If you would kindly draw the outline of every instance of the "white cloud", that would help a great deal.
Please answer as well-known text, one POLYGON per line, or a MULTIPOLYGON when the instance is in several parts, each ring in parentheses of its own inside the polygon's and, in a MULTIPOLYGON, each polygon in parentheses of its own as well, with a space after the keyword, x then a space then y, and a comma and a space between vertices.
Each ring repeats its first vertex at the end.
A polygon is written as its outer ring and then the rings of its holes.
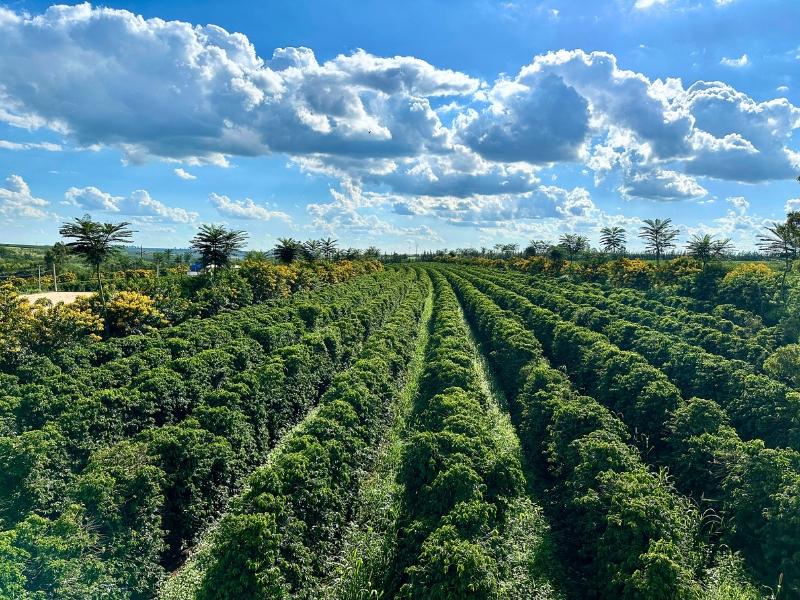
POLYGON ((45 209, 50 205, 47 200, 33 196, 28 185, 21 176, 13 174, 6 178, 4 187, 0 187, 0 214, 8 218, 16 217, 42 219, 54 216, 45 209))
POLYGON ((683 90, 679 80, 652 81, 643 75, 618 68, 616 56, 605 52, 585 52, 581 50, 570 51, 560 50, 535 57, 532 63, 522 68, 515 81, 525 85, 551 75, 560 78, 564 84, 578 92, 588 103, 592 128, 596 131, 601 132, 611 127, 630 130, 641 142, 649 145, 654 155, 663 158, 670 158, 685 154, 688 150, 686 139, 692 128, 691 116, 674 102, 683 90))
POLYGON ((196 176, 188 172, 182 168, 175 168, 174 173, 180 178, 186 180, 196 180, 197 178, 196 176))
POLYGON ((218 164, 227 155, 255 156, 270 152, 393 155, 413 154, 430 145, 440 148, 448 136, 426 98, 472 94, 481 82, 464 74, 435 67, 415 57, 380 58, 360 51, 319 64, 308 48, 280 48, 267 60, 262 59, 246 36, 213 25, 197 26, 182 22, 145 19, 130 12, 81 4, 74 6, 52 6, 36 17, 16 13, 14 18, 0 20, 0 65, 3 111, 0 118, 18 125, 43 126, 70 134, 81 146, 97 143, 121 147, 130 163, 142 162, 152 156, 218 164))
POLYGON ((489 95, 490 105, 480 112, 472 110, 462 114, 456 121, 456 132, 462 142, 489 160, 508 162, 524 161, 530 163, 542 163, 577 160, 580 156, 589 133, 589 108, 587 100, 557 75, 548 73, 536 77, 518 78, 513 81, 502 79, 496 82, 489 95))
POLYGON ((180 223, 182 224, 195 222, 199 216, 197 212, 190 211, 177 207, 171 207, 166 205, 162 202, 151 197, 149 193, 145 190, 134 190, 129 197, 121 200, 119 204, 119 210, 122 214, 152 218, 161 222, 180 223))
POLYGON ((567 221, 594 217, 598 212, 587 190, 580 187, 568 190, 554 186, 540 186, 536 191, 518 195, 475 196, 468 198, 411 196, 394 197, 393 202, 394 213, 430 216, 442 219, 453 225, 490 227, 505 226, 512 222, 519 222, 523 220, 552 219, 567 221))
POLYGON ((734 197, 729 197, 725 200, 730 203, 740 214, 744 214, 748 210, 750 205, 746 198, 742 196, 738 196, 734 197))
POLYGON ((800 211, 800 198, 795 198, 787 200, 785 205, 785 209, 787 213, 789 212, 800 211))
POLYGON ((700 223, 696 225, 684 227, 689 235, 700 234, 709 234, 721 238, 731 238, 734 248, 744 249, 754 247, 759 235, 763 234, 764 228, 769 222, 761 218, 750 214, 738 208, 734 210, 728 210, 725 215, 713 220, 711 224, 700 223))
POLYGON ((746 53, 738 58, 734 58, 724 57, 721 59, 720 64, 726 66, 734 68, 740 68, 748 66, 750 62, 748 55, 746 53))
POLYGON ((623 183, 620 187, 621 194, 627 199, 637 198, 670 201, 701 198, 707 194, 707 190, 700 185, 694 178, 672 170, 664 169, 654 169, 648 170, 634 171, 627 173, 623 183))
POLYGON ((131 193, 129 197, 115 196, 101 190, 94 186, 88 186, 83 188, 70 187, 65 194, 65 204, 76 206, 88 211, 94 210, 118 213, 124 215, 144 217, 162 222, 177 223, 191 223, 197 220, 199 213, 190 211, 177 207, 169 207, 162 202, 151 197, 147 190, 137 190, 131 193))
POLYGON ((651 8, 655 6, 663 5, 667 5, 671 0, 635 0, 634 8, 641 10, 646 10, 651 8))
POLYGON ((122 197, 116 197, 93 186, 81 188, 71 187, 65 192, 65 203, 70 205, 77 206, 86 210, 97 210, 113 212, 119 212, 118 204, 122 199, 122 197))
MULTIPOLYGON (((613 172, 620 175, 626 195, 654 199, 697 198, 706 192, 695 178, 707 177, 752 183, 792 176, 800 166, 800 154, 790 147, 792 134, 800 125, 800 110, 785 99, 758 101, 722 82, 698 82, 685 89, 680 79, 653 79, 621 67, 612 53, 559 50, 538 56, 512 76, 500 76, 489 85, 465 73, 437 67, 416 57, 377 57, 361 50, 320 63, 310 48, 278 48, 262 59, 246 36, 216 27, 144 18, 126 11, 80 5, 53 6, 37 17, 5 10, 0 26, 0 119, 15 126, 53 129, 83 148, 118 147, 129 165, 158 158, 174 162, 176 177, 195 177, 183 167, 206 164, 228 166, 230 157, 283 153, 304 171, 351 179, 360 186, 379 186, 394 195, 460 199, 521 197, 539 192, 539 170, 552 163, 579 162, 592 169, 597 180, 613 172)), ((662 5, 683 10, 688 1, 638 0, 639 10, 662 5)), ((229 210, 251 211, 244 201, 230 201, 229 210)))
POLYGON ((793 131, 800 126, 800 110, 784 98, 758 102, 722 82, 696 82, 680 98, 681 105, 693 115, 695 128, 690 140, 693 151, 685 166, 688 173, 738 181, 754 182, 792 177, 798 166, 798 157, 786 146, 793 131))
POLYGON ((53 152, 62 151, 62 146, 58 144, 47 142, 23 142, 23 143, 4 140, 0 140, 0 149, 15 150, 43 150, 53 152))
POLYGON ((215 206, 221 215, 237 219, 256 220, 268 221, 276 218, 286 221, 287 223, 291 222, 290 216, 283 212, 270 210, 263 206, 256 204, 250 197, 243 200, 231 200, 228 196, 212 193, 209 197, 210 202, 215 206))
POLYGON ((384 195, 362 192, 361 188, 349 180, 341 181, 341 190, 329 189, 333 200, 326 203, 315 203, 307 205, 307 212, 312 218, 312 225, 320 230, 335 234, 345 231, 349 235, 377 241, 387 236, 442 242, 444 240, 432 229, 426 225, 414 227, 401 227, 388 222, 375 214, 365 214, 363 208, 374 207, 390 202, 390 198, 384 195))

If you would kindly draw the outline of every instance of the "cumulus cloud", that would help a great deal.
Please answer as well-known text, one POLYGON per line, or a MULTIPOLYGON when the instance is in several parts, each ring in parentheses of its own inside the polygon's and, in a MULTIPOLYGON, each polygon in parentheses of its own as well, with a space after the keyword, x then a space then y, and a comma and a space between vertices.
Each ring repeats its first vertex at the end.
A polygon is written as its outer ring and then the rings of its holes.
POLYGON ((789 212, 800 211, 800 198, 795 198, 787 200, 785 205, 785 209, 787 213, 789 212))
POLYGON ((173 223, 191 223, 197 220, 198 213, 181 208, 168 206, 162 202, 151 197, 147 190, 137 190, 131 193, 129 197, 115 196, 101 190, 94 186, 88 186, 83 188, 70 187, 65 194, 65 204, 76 206, 88 211, 96 210, 146 218, 150 220, 173 223))
POLYGON ((680 81, 672 80, 651 82, 648 78, 641 74, 619 68, 616 57, 609 53, 560 50, 535 57, 532 63, 522 68, 517 78, 521 82, 535 80, 548 73, 556 75, 588 101, 592 120, 596 127, 606 128, 613 126, 630 130, 642 141, 648 143, 656 155, 663 159, 683 155, 688 149, 686 138, 692 127, 691 117, 673 102, 680 89, 680 81))
POLYGON ((395 213, 431 216, 445 220, 452 225, 493 227, 523 220, 548 219, 570 220, 590 218, 598 212, 587 190, 580 187, 568 190, 554 186, 541 186, 536 191, 518 195, 477 196, 469 198, 443 197, 426 197, 408 196, 394 199, 393 209, 395 213))
POLYGON ((792 177, 799 164, 797 154, 786 146, 793 131, 800 126, 800 110, 784 98, 758 102, 728 85, 720 82, 698 82, 689 87, 679 101, 692 115, 695 121, 695 129, 691 137, 692 155, 687 161, 685 169, 688 173, 732 180, 754 182, 792 177))
POLYGON ((192 211, 188 211, 182 208, 167 206, 162 202, 151 197, 149 193, 145 190, 135 190, 130 196, 121 200, 119 204, 119 212, 123 214, 149 218, 164 222, 178 223, 182 224, 195 222, 199 216, 197 212, 192 211))
POLYGON ((750 62, 748 55, 746 53, 737 58, 723 57, 720 62, 723 66, 726 66, 734 68, 740 68, 748 66, 750 62))
MULTIPOLYGON (((792 176, 800 166, 800 154, 791 148, 793 132, 800 127, 800 110, 784 98, 759 102, 722 82, 697 82, 687 88, 679 79, 654 79, 623 68, 611 53, 560 50, 537 56, 513 76, 500 76, 492 83, 409 56, 379 57, 360 50, 319 63, 311 48, 278 48, 262 57, 247 37, 218 27, 142 18, 127 11, 81 5, 53 6, 35 17, 5 9, 0 20, 0 120, 19 127, 52 129, 82 147, 117 147, 129 165, 157 158, 181 163, 173 172, 184 180, 194 177, 184 167, 208 163, 227 167, 230 157, 284 153, 301 169, 384 189, 395 195, 462 199, 536 196, 540 189, 539 171, 552 163, 580 162, 594 171, 597 181, 612 172, 620 174, 625 196, 668 201, 704 196, 703 177, 755 183, 792 176)), ((669 3, 664 0, 637 0, 639 10, 669 3)), ((245 201, 229 201, 228 210, 251 212, 245 201)), ((0 148, 26 149, 24 142, 0 142, 0 148)), ((686 6, 686 2, 675 0, 669 6, 686 6)))
POLYGON ((694 178, 672 170, 658 169, 627 172, 620 189, 621 194, 627 199, 637 198, 670 201, 701 198, 707 194, 707 190, 700 185, 694 178))
POLYGON ((738 196, 734 197, 729 197, 725 200, 730 203, 740 214, 744 214, 748 210, 750 205, 746 198, 742 196, 738 196))
POLYGON ((145 19, 130 12, 84 5, 50 7, 42 15, 30 16, 6 11, 9 17, 0 20, 0 78, 4 121, 46 127, 67 133, 83 145, 98 143, 121 147, 131 163, 153 156, 219 164, 225 155, 257 156, 273 150, 294 153, 318 152, 399 155, 413 153, 428 145, 441 145, 447 136, 426 98, 474 93, 479 81, 453 70, 439 69, 414 57, 378 58, 361 51, 320 64, 308 48, 277 49, 269 60, 262 59, 246 36, 228 32, 216 25, 196 26, 183 22, 145 19))
POLYGON ((340 185, 340 189, 330 188, 332 198, 330 202, 308 204, 306 209, 311 218, 314 227, 332 234, 345 233, 370 239, 378 239, 388 236, 441 242, 444 240, 432 229, 426 225, 414 227, 402 227, 391 223, 373 213, 368 213, 363 209, 378 207, 391 201, 390 197, 381 194, 365 192, 351 180, 343 180, 340 185))
POLYGON ((490 160, 509 162, 521 161, 536 163, 577 160, 589 133, 589 113, 587 100, 557 75, 548 73, 541 77, 520 79, 514 81, 502 80, 496 83, 489 96, 491 104, 479 113, 473 110, 461 116, 457 123, 458 137, 468 146, 490 160))
POLYGON ((694 226, 684 226, 689 235, 697 235, 709 234, 721 238, 730 238, 735 248, 746 248, 753 247, 769 221, 748 213, 748 207, 741 203, 734 204, 734 209, 728 210, 724 215, 713 220, 710 224, 700 223, 694 226))
POLYGON ((196 180, 197 178, 196 176, 188 172, 182 168, 175 168, 174 173, 180 178, 184 180, 196 180))
POLYGON ((103 191, 93 186, 89 186, 82 188, 70 187, 65 194, 65 203, 70 205, 79 207, 86 210, 97 210, 113 212, 119 212, 118 204, 122 199, 122 197, 117 197, 103 191))
POLYGON ((50 205, 47 200, 33 196, 28 185, 21 176, 13 174, 6 178, 4 186, 0 187, 0 213, 5 217, 17 217, 38 219, 54 216, 45 209, 50 205))
POLYGON ((646 10, 651 8, 655 6, 664 5, 668 4, 670 0, 636 0, 634 4, 634 8, 641 10, 646 10))
POLYGON ((269 221, 276 218, 281 219, 287 222, 291 222, 290 216, 283 212, 270 210, 263 206, 256 204, 252 199, 248 198, 241 200, 231 200, 228 196, 212 193, 209 197, 210 202, 215 206, 221 215, 237 219, 269 221))

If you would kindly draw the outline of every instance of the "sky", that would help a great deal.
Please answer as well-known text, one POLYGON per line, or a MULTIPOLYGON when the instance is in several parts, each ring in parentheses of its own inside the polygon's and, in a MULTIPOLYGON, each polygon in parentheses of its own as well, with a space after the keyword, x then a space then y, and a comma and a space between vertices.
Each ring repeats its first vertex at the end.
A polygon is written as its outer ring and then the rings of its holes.
POLYGON ((644 218, 670 218, 681 231, 681 243, 701 232, 731 239, 738 250, 750 250, 765 225, 800 207, 800 37, 800 3, 795 0, 550 0, 545 2, 478 0, 330 1, 149 1, 61 5, 25 0, 0 3, 0 243, 53 244, 63 221, 88 213, 96 220, 131 222, 137 245, 184 248, 202 223, 216 223, 248 231, 250 249, 268 249, 281 237, 335 237, 341 246, 377 247, 397 252, 557 240, 564 232, 585 235, 596 244, 601 227, 620 226, 627 230, 629 250, 642 247, 636 234, 644 218))

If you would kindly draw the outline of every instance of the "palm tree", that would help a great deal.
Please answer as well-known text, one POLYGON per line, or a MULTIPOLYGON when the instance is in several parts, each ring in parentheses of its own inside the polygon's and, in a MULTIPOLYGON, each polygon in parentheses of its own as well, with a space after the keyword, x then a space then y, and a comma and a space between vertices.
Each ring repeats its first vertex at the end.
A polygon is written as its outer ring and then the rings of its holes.
POLYGON ((221 225, 203 224, 196 235, 191 241, 190 247, 201 254, 201 262, 204 267, 220 268, 228 266, 233 255, 244 247, 248 234, 240 230, 230 230, 221 225))
POLYGON ((362 251, 356 248, 350 247, 344 251, 344 257, 348 260, 357 260, 362 258, 362 251))
POLYGON ((796 259, 800 251, 800 212, 788 213, 786 223, 775 223, 765 227, 767 233, 759 236, 759 248, 767 254, 784 260, 784 266, 781 285, 782 301, 786 303, 786 282, 788 274, 792 267, 792 261, 796 259))
POLYGON ((527 247, 526 247, 523 254, 527 257, 544 255, 548 251, 551 246, 551 244, 543 240, 531 240, 527 247))
POLYGON ((576 255, 589 249, 588 239, 586 237, 575 234, 563 234, 559 240, 559 246, 561 246, 567 254, 571 261, 576 255))
POLYGON ((640 228, 639 237, 645 240, 645 244, 646 250, 655 254, 658 267, 661 257, 666 249, 671 247, 675 247, 675 239, 679 233, 677 229, 671 227, 671 218, 662 220, 658 219, 653 220, 649 219, 644 220, 645 225, 640 228))
POLYGON ((603 227, 600 232, 600 244, 604 252, 611 253, 625 253, 626 235, 625 229, 618 226, 613 226, 611 227, 603 227))
POLYGON ((320 240, 321 245, 321 249, 323 257, 328 260, 332 260, 336 256, 337 252, 337 240, 329 237, 324 239, 320 240))
POLYGON ((513 243, 506 244, 501 244, 501 251, 504 258, 510 258, 514 256, 518 251, 520 245, 513 243))
POLYGON ((272 250, 272 255, 280 262, 288 265, 297 260, 300 253, 301 243, 293 238, 279 238, 277 243, 272 250))
POLYGON ((322 252, 322 244, 319 240, 311 239, 303 243, 301 248, 305 259, 311 262, 315 261, 321 256, 322 252))
POLYGON ((687 244, 687 253, 691 256, 701 261, 703 265, 704 272, 708 262, 713 259, 719 258, 732 249, 732 244, 730 238, 715 240, 713 236, 707 234, 700 236, 694 234, 687 244))
POLYGON ((116 244, 131 243, 133 231, 129 229, 130 222, 121 222, 116 224, 96 222, 92 221, 90 215, 86 214, 81 218, 76 218, 71 222, 64 222, 59 230, 60 235, 68 239, 75 240, 65 245, 74 253, 81 255, 84 259, 93 269, 97 278, 104 315, 106 312, 106 301, 101 273, 101 266, 116 250, 116 244))

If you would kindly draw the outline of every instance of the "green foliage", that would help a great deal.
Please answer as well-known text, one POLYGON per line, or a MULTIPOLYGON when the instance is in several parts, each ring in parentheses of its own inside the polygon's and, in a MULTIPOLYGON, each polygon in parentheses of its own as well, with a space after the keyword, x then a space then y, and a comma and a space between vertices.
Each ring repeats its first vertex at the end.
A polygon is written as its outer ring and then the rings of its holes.
POLYGON ((519 508, 524 486, 524 478, 518 456, 500 444, 487 410, 489 400, 481 389, 476 368, 476 358, 453 290, 441 276, 434 272, 435 301, 424 371, 418 395, 409 420, 413 429, 406 445, 398 478, 403 485, 397 529, 399 536, 393 571, 385 589, 401 598, 468 598, 513 597, 514 578, 522 589, 546 591, 552 589, 541 583, 542 573, 528 569, 533 566, 541 566, 542 544, 528 542, 529 553, 524 558, 512 552, 510 537, 516 530, 511 507, 519 508))
POLYGON ((767 315, 773 309, 773 301, 779 290, 780 283, 778 274, 767 266, 759 263, 747 263, 736 267, 726 274, 720 283, 719 290, 720 299, 741 309, 752 312, 758 315, 767 315))
POLYGON ((283 439, 281 446, 271 455, 270 462, 249 476, 247 490, 232 512, 223 519, 213 538, 210 563, 204 575, 197 594, 200 599, 227 598, 237 594, 246 597, 268 597, 313 596, 317 580, 325 575, 329 562, 325 559, 337 550, 346 517, 355 500, 360 480, 360 472, 369 450, 389 424, 385 406, 397 398, 401 381, 414 347, 417 321, 420 317, 426 292, 424 280, 406 286, 397 301, 399 305, 383 326, 370 337, 352 367, 336 376, 320 401, 320 408, 283 439))
MULTIPOLYGON (((581 594, 596 593, 602 596, 620 595, 633 598, 688 597, 699 587, 692 577, 700 558, 697 536, 700 518, 686 500, 677 495, 665 479, 648 472, 636 451, 627 444, 628 430, 617 418, 591 398, 576 396, 564 376, 548 366, 542 355, 542 347, 530 332, 524 330, 519 322, 483 296, 468 281, 449 273, 464 304, 467 314, 490 350, 496 368, 502 369, 507 357, 516 353, 527 358, 524 381, 503 378, 526 455, 542 476, 550 479, 563 512, 556 517, 562 528, 561 539, 570 541, 570 549, 562 549, 562 556, 570 557, 582 572, 581 594), (655 548, 673 550, 666 564, 655 548)), ((597 353, 597 349, 589 347, 587 351, 597 353)))
POLYGON ((779 348, 766 359, 764 363, 764 372, 774 378, 785 383, 789 386, 796 389, 800 389, 800 344, 791 344, 779 348))
MULTIPOLYGON (((518 315, 545 344, 543 348, 552 360, 565 367, 576 382, 621 415, 645 437, 643 443, 656 462, 669 464, 680 490, 691 493, 710 508, 724 512, 730 519, 722 534, 724 541, 741 552, 750 568, 764 585, 774 587, 781 572, 786 590, 797 590, 800 524, 792 515, 800 494, 800 456, 795 450, 765 449, 762 441, 745 443, 728 424, 728 415, 712 401, 693 401, 684 405, 677 390, 638 355, 623 352, 608 343, 602 335, 564 322, 560 316, 527 300, 528 295, 545 304, 549 296, 557 296, 559 313, 571 314, 570 302, 540 288, 519 288, 523 296, 471 274, 468 280, 518 315), (648 386, 648 379, 660 381, 656 387, 648 386), (647 409, 649 403, 658 410, 647 409)), ((746 373, 742 380, 743 401, 734 408, 752 410, 764 423, 776 418, 775 399, 761 405, 762 397, 784 398, 786 408, 798 405, 796 395, 766 378, 746 373), (748 390, 755 387, 761 390, 757 395, 748 390)), ((638 350, 654 357, 664 348, 654 347, 653 337, 645 336, 638 350)), ((728 374, 723 380, 722 393, 731 390, 730 381, 737 379, 728 374)), ((785 427, 763 428, 766 434, 778 429, 785 435, 785 427)), ((532 431, 542 434, 541 425, 535 424, 532 431)), ((687 354, 685 347, 679 356, 682 360, 687 354)), ((751 422, 743 421, 741 426, 751 426, 751 422)), ((588 464, 594 465, 599 462, 593 458, 588 464)), ((594 321, 604 327, 602 319, 594 321)), ((639 334, 629 337, 635 341, 639 334)), ((513 287, 509 280, 503 282, 513 287)))
MULTIPOLYGON (((57 524, 69 506, 75 506, 90 533, 86 551, 70 558, 70 575, 121 593, 123 597, 150 598, 167 571, 184 562, 186 550, 195 544, 204 530, 228 508, 228 500, 241 489, 242 481, 263 459, 283 433, 315 404, 335 373, 348 365, 367 337, 385 320, 415 277, 405 270, 358 278, 342 286, 328 287, 275 304, 250 307, 178 326, 159 334, 133 336, 81 348, 67 348, 55 355, 58 366, 49 361, 21 365, 2 402, 4 434, 0 441, 2 527, 22 527, 34 514, 47 515, 57 524), (96 560, 104 565, 102 571, 95 570, 96 560)), ((32 562, 49 559, 38 554, 39 546, 33 541, 17 559, 32 562)), ((44 591, 39 579, 26 576, 22 584, 31 596, 44 591)), ((393 373, 399 373, 404 361, 400 358, 385 365, 393 373)))
POLYGON ((203 224, 191 242, 191 248, 200 254, 203 267, 223 268, 228 266, 233 255, 243 248, 248 236, 243 230, 230 230, 221 225, 203 224))

